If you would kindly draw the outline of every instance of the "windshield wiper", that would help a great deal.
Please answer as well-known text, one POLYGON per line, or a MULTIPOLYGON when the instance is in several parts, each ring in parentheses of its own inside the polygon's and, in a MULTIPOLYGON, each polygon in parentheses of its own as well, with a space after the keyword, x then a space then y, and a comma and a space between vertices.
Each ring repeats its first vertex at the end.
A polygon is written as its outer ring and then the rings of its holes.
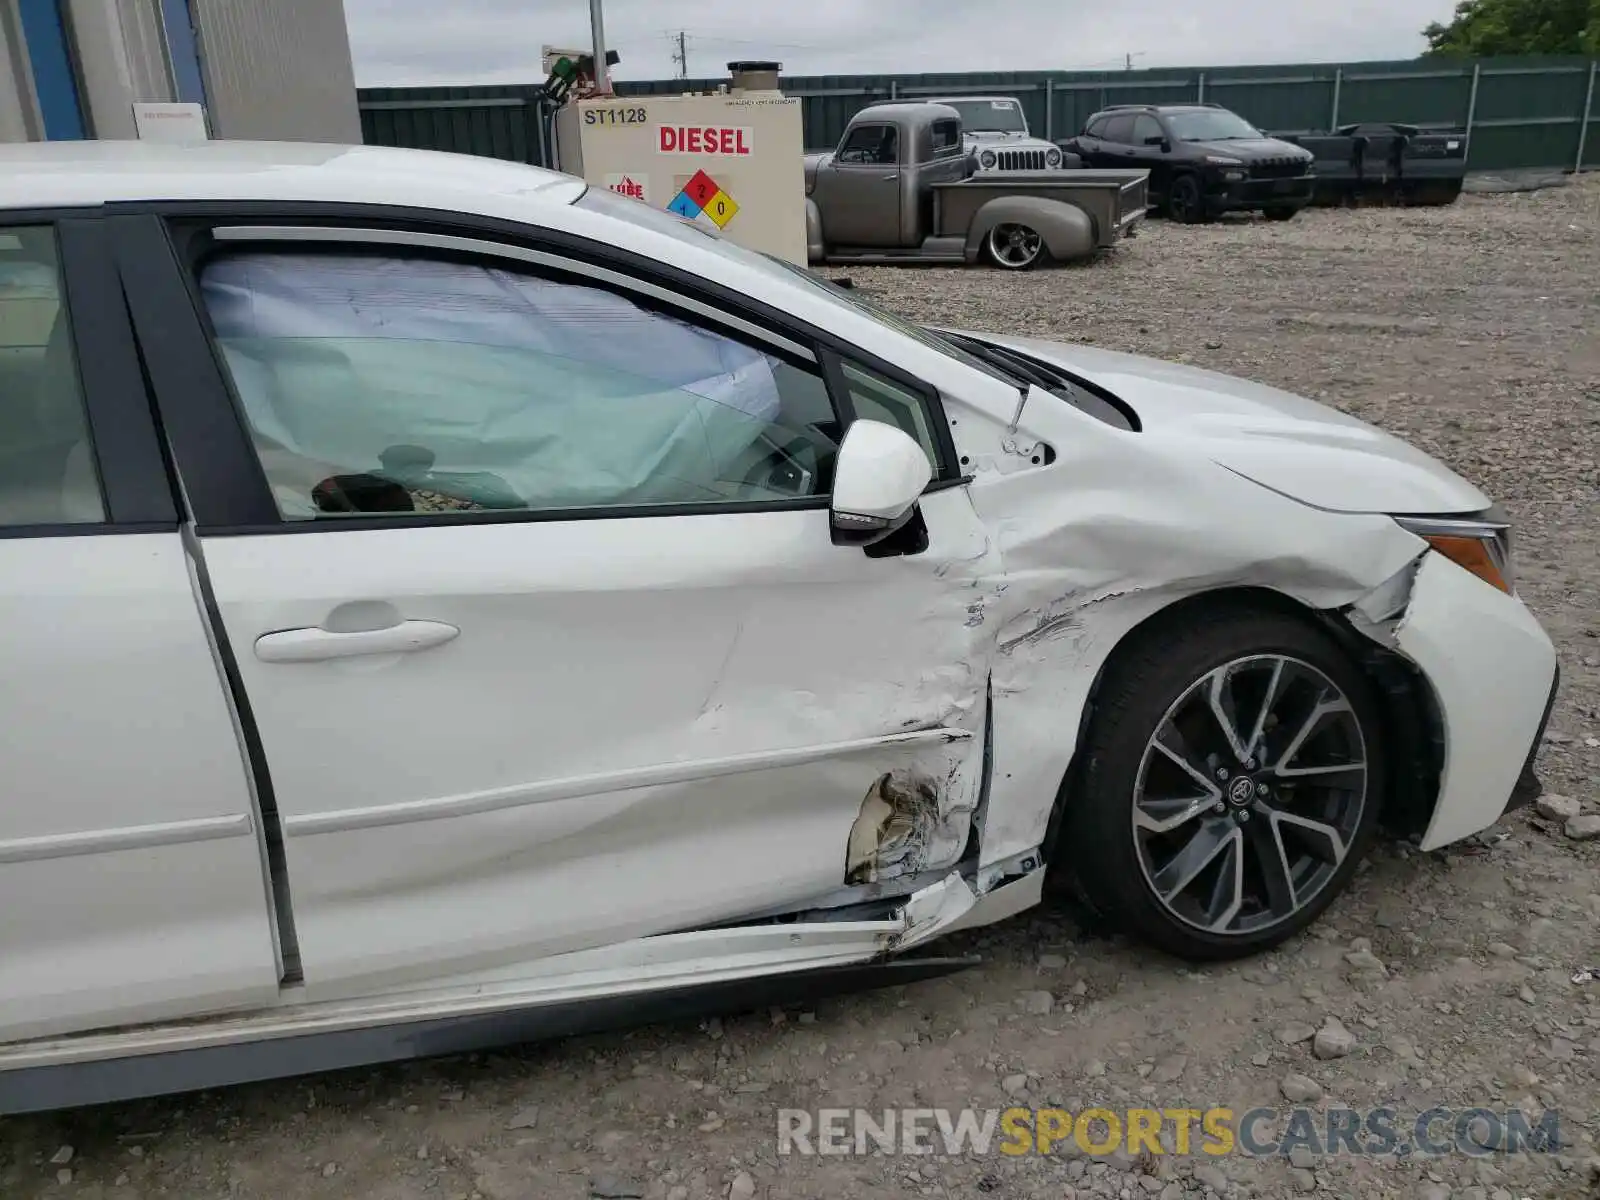
POLYGON ((1062 379, 1030 360, 1003 348, 958 335, 945 334, 969 352, 1008 376, 1019 385, 1030 384, 1057 395, 1061 394, 1062 379))

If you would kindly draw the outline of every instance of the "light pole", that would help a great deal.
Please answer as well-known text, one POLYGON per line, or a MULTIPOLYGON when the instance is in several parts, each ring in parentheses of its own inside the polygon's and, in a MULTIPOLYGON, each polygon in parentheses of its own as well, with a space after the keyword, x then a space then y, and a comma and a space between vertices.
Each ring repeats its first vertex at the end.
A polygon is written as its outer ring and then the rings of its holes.
POLYGON ((611 93, 607 67, 607 51, 604 28, 602 0, 590 0, 590 14, 593 45, 596 94, 607 95, 611 93))

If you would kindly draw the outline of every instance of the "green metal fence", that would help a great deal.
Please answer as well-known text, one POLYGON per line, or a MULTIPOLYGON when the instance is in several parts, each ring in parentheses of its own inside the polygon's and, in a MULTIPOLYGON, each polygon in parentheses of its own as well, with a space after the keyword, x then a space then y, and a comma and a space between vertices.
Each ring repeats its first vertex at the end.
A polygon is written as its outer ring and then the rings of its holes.
MULTIPOLYGON (((784 77, 784 91, 803 100, 806 147, 831 149, 851 116, 869 101, 992 92, 1017 97, 1024 105, 1033 131, 1054 141, 1074 135, 1093 111, 1110 104, 1208 101, 1227 106, 1264 129, 1279 133, 1307 133, 1359 122, 1386 121, 1467 131, 1470 171, 1600 168, 1600 103, 1596 61, 1579 57, 1531 57, 1093 72, 1040 72, 784 77)), ((365 140, 371 143, 451 150, 531 162, 549 161, 536 105, 537 85, 488 87, 363 89, 359 97, 365 140)), ((619 82, 616 90, 625 95, 671 94, 686 90, 712 90, 725 80, 619 82)))

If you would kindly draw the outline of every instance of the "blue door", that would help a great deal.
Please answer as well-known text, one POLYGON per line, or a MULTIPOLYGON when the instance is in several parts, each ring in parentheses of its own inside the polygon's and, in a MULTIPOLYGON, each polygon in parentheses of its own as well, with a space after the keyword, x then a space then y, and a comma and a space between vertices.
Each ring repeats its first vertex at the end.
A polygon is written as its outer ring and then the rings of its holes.
POLYGON ((76 78, 58 0, 20 0, 21 25, 33 76, 35 92, 43 119, 45 139, 50 140, 70 140, 86 138, 86 132, 76 78))

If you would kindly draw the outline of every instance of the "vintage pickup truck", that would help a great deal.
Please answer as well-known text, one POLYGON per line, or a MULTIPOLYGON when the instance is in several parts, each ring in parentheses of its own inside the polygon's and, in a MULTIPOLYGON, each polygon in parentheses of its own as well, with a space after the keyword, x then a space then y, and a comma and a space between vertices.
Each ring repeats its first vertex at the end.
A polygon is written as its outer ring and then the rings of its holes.
POLYGON ((981 257, 1004 269, 1025 270, 1049 259, 1069 261, 1086 257, 1132 233, 1146 213, 1148 170, 985 171, 965 148, 960 114, 949 105, 923 102, 872 105, 854 115, 835 152, 806 156, 805 171, 808 258, 811 263, 975 262, 981 257))
MULTIPOLYGON (((979 167, 985 170, 1026 171, 1073 169, 1082 165, 1081 159, 1046 140, 1032 136, 1021 102, 1012 96, 979 96, 923 97, 924 103, 945 105, 956 110, 962 122, 963 143, 968 154, 978 160, 979 167)), ((898 101, 879 101, 878 106, 898 101)))

